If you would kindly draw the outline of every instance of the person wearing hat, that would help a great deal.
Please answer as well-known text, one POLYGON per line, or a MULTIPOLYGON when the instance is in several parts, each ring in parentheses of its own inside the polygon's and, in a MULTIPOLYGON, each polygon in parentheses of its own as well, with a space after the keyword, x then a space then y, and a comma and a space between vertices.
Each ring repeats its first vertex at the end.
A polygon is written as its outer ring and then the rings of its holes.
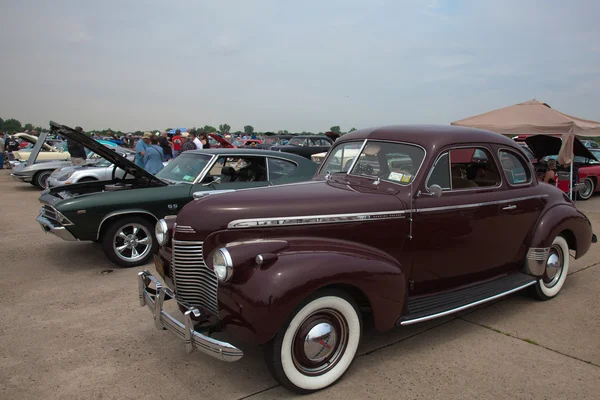
POLYGON ((142 137, 142 139, 137 142, 135 150, 136 150, 135 160, 135 164, 143 169, 145 167, 144 158, 145 157, 147 148, 151 145, 151 140, 152 136, 153 136, 151 132, 145 132, 142 137))
MULTIPOLYGON (((85 147, 80 143, 74 140, 67 136, 67 148, 70 154, 71 160, 72 165, 76 166, 79 165, 84 165, 87 158, 87 153, 86 155, 85 147)), ((79 126, 74 129, 79 133, 83 133, 83 129, 79 126)))
POLYGON ((197 148, 195 144, 191 139, 190 141, 190 134, 186 132, 181 133, 181 135, 183 142, 181 146, 181 153, 182 153, 189 150, 196 150, 197 148))

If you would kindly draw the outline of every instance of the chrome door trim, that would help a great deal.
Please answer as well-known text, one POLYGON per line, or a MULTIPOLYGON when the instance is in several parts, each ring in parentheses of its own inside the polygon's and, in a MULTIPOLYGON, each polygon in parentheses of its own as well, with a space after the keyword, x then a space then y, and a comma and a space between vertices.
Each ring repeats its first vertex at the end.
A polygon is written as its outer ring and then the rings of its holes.
MULTIPOLYGON (((192 183, 193 184, 201 183, 205 176, 210 170, 218 158, 218 156, 216 155, 212 155, 204 169, 200 172, 196 178, 192 183)), ((202 153, 205 154, 207 153, 202 153)))
POLYGON ((400 322, 400 325, 404 326, 426 321, 448 315, 482 304, 505 296, 523 289, 530 286, 534 285, 537 281, 532 276, 532 281, 520 286, 499 294, 483 299, 458 307, 442 312, 414 319, 407 320, 400 322))
POLYGON ((335 214, 299 216, 241 219, 231 221, 228 225, 228 229, 242 229, 247 228, 286 225, 284 226, 317 224, 336 223, 359 222, 372 220, 395 219, 404 219, 406 214, 411 210, 395 210, 391 211, 343 214, 335 214))
POLYGON ((450 206, 434 207, 430 208, 416 209, 415 212, 426 212, 443 211, 457 209, 473 208, 482 206, 493 205, 497 205, 515 202, 527 200, 541 198, 545 198, 549 196, 546 193, 541 195, 535 195, 508 199, 477 203, 454 205, 450 206))

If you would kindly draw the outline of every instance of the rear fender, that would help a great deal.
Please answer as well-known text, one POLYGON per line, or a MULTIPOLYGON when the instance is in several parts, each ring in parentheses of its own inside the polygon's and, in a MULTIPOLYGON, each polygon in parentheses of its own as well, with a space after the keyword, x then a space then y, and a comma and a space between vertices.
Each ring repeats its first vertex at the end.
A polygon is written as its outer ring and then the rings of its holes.
POLYGON ((531 237, 530 244, 527 255, 526 266, 526 272, 540 277, 544 272, 546 251, 551 245, 557 235, 562 234, 566 240, 571 250, 575 250, 575 258, 577 259, 586 254, 590 247, 592 242, 592 232, 591 223, 587 217, 573 206, 568 204, 554 206, 541 215, 537 222, 536 227, 531 237))
POLYGON ((379 330, 386 330, 395 326, 395 321, 401 316, 407 293, 407 280, 400 266, 395 259, 377 249, 343 241, 308 238, 287 238, 281 241, 273 240, 271 245, 258 242, 256 251, 252 251, 251 244, 243 244, 247 261, 242 260, 234 246, 226 246, 241 264, 234 263, 234 274, 231 282, 219 284, 219 298, 223 327, 239 338, 257 344, 265 343, 274 337, 289 319, 298 305, 311 294, 323 288, 335 286, 349 292, 360 305, 369 306, 372 310, 375 327, 379 330), (261 264, 256 263, 256 256, 268 246, 279 247, 261 264))

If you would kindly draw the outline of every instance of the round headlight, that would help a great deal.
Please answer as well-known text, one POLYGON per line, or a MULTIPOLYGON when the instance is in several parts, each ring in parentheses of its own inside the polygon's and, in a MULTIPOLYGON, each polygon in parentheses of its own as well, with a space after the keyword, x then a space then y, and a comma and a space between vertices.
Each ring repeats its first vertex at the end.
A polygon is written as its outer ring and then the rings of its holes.
POLYGON ((233 273, 233 264, 231 256, 227 249, 222 248, 214 252, 212 262, 214 271, 217 277, 220 281, 224 282, 228 281, 231 277, 233 273))
POLYGON ((168 241, 169 237, 168 236, 168 228, 167 223, 164 219, 160 219, 157 223, 155 227, 155 236, 159 245, 162 246, 166 245, 168 241))

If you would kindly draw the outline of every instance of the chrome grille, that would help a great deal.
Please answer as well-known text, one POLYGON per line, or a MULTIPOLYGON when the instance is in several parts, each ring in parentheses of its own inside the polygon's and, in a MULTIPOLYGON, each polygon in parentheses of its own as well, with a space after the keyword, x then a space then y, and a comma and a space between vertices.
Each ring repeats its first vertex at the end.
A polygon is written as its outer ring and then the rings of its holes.
POLYGON ((182 233, 184 233, 193 234, 197 232, 191 227, 189 226, 180 225, 176 225, 175 228, 175 232, 182 233))
POLYGON ((217 294, 218 282, 216 276, 213 271, 206 266, 202 256, 203 242, 173 240, 172 276, 175 284, 175 292, 178 298, 192 306, 198 307, 203 306, 218 316, 218 309, 217 294))
POLYGON ((56 211, 51 206, 45 205, 43 205, 40 211, 41 215, 55 222, 60 224, 60 219, 58 216, 56 211))

